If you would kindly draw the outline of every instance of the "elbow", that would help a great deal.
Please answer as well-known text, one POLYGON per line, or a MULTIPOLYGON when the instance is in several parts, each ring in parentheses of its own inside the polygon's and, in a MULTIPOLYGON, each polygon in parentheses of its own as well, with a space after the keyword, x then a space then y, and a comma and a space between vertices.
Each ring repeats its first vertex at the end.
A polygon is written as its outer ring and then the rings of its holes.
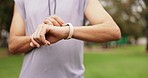
POLYGON ((14 45, 9 43, 8 47, 9 53, 14 55, 18 53, 17 50, 14 46, 12 46, 14 45))
POLYGON ((110 22, 105 24, 109 24, 107 26, 108 30, 107 31, 109 32, 107 32, 109 36, 109 41, 114 41, 122 39, 121 38, 121 31, 118 25, 114 22, 110 22), (110 26, 110 27, 109 28, 109 26, 110 26))
POLYGON ((121 32, 119 27, 115 27, 117 28, 114 28, 113 39, 113 40, 117 40, 121 39, 121 32))
POLYGON ((11 54, 16 54, 16 50, 12 47, 13 46, 9 44, 9 48, 8 46, 9 52, 11 54))
POLYGON ((19 54, 19 52, 20 48, 18 48, 16 42, 12 42, 14 41, 11 39, 9 41, 8 47, 9 53, 13 55, 18 54, 19 54))
POLYGON ((10 54, 16 54, 17 48, 16 50, 15 45, 12 39, 10 37, 8 45, 8 50, 10 54))
POLYGON ((121 30, 120 29, 117 25, 113 27, 110 31, 111 31, 110 33, 111 39, 112 37, 111 41, 115 41, 121 39, 121 30))

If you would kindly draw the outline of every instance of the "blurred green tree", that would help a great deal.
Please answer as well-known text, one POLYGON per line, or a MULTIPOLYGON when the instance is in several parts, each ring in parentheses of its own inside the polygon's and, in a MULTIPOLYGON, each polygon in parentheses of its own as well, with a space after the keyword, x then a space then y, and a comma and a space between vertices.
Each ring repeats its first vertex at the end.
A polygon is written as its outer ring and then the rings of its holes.
POLYGON ((148 21, 147 23, 148 19, 148 9, 146 9, 146 5, 148 8, 148 0, 100 0, 102 4, 106 9, 112 16, 117 23, 121 29, 122 33, 122 36, 129 36, 130 38, 134 38, 135 40, 135 44, 136 42, 136 41, 139 37, 144 36, 144 32, 143 30, 147 31, 146 32, 147 38, 147 46, 146 50, 148 51, 148 21))
POLYGON ((101 0, 102 5, 104 5, 104 6, 107 10, 112 16, 117 23, 121 29, 122 35, 132 36, 136 40, 139 38, 137 37, 143 36, 143 31, 142 31, 144 28, 144 24, 143 20, 144 20, 142 17, 141 13, 142 13, 144 7, 143 6, 143 0, 101 0))
POLYGON ((14 4, 13 0, 0 0, 0 30, 5 29, 8 31, 9 31, 10 26, 12 18, 13 12, 13 2, 14 4))
POLYGON ((13 0, 0 0, 0 47, 6 47, 8 42, 8 37, 9 35, 8 34, 11 22, 13 13, 13 0))

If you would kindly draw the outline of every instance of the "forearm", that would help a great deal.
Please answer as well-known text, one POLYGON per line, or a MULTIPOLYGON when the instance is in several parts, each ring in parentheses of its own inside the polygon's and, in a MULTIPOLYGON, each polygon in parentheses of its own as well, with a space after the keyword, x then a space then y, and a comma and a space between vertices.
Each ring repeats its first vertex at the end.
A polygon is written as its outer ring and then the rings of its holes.
POLYGON ((19 53, 25 53, 31 50, 32 49, 34 48, 30 47, 30 41, 31 43, 30 36, 12 36, 14 37, 10 37, 9 45, 9 49, 10 53, 14 54, 19 53))
POLYGON ((75 27, 74 30, 73 38, 74 38, 86 41, 97 42, 104 42, 113 40, 117 40, 120 39, 121 34, 120 33, 120 29, 116 26, 110 26, 107 24, 97 24, 99 25, 89 26, 75 27))

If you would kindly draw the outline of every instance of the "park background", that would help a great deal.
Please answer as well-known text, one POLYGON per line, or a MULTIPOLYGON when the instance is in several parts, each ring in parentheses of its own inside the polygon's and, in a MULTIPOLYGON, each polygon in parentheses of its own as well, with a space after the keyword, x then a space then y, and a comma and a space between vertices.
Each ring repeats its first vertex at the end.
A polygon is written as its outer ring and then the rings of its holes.
MULTIPOLYGON (((103 43, 99 43, 85 42, 84 62, 85 68, 85 78, 148 78, 148 41, 147 43, 148 37, 148 0, 100 0, 101 3, 104 7, 111 15, 115 21, 116 21, 120 28, 122 33, 122 37, 120 40, 103 43)), ((23 54, 19 55, 11 55, 8 50, 7 45, 8 47, 9 35, 9 31, 13 13, 13 9, 14 1, 12 0, 0 0, 0 78, 18 78, 23 60, 23 54)))

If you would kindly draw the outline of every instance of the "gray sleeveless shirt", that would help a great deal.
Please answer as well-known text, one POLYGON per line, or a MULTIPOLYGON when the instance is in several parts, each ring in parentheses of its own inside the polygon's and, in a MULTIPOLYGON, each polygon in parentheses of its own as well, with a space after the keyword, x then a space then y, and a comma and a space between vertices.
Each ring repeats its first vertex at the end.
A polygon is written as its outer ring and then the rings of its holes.
MULTIPOLYGON (((74 39, 69 39, 71 40, 62 40, 56 43, 49 46, 43 46, 40 48, 33 49, 33 50, 25 54, 24 60, 22 68, 20 75, 20 78, 83 78, 84 71, 83 60, 83 41, 78 40, 74 39)), ((33 33, 36 29, 38 25, 42 23, 45 18, 55 14, 56 15, 60 17, 67 23, 71 23, 75 26, 82 26, 84 21, 84 11, 87 4, 87 0, 15 0, 15 5, 16 3, 17 8, 25 22, 26 26, 25 27, 26 31, 26 35, 29 35, 33 33)))

